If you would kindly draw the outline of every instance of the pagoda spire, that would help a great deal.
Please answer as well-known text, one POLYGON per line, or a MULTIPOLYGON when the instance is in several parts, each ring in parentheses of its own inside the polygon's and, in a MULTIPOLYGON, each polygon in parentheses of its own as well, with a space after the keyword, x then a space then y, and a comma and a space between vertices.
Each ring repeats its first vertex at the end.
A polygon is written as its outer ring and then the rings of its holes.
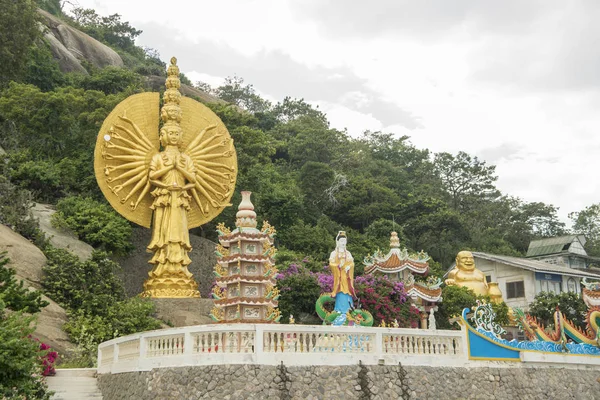
POLYGON ((398 248, 400 247, 400 243, 399 238, 397 232, 393 231, 391 232, 390 243, 390 247, 391 249, 398 248))

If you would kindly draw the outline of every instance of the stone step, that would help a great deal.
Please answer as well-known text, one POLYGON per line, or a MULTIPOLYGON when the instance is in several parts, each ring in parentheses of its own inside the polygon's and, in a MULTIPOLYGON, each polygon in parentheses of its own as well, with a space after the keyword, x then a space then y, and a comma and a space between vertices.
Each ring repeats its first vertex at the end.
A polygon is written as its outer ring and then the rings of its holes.
POLYGON ((56 376, 47 377, 47 382, 49 390, 54 391, 53 400, 65 400, 102 399, 102 395, 97 384, 96 373, 96 369, 56 369, 56 376))

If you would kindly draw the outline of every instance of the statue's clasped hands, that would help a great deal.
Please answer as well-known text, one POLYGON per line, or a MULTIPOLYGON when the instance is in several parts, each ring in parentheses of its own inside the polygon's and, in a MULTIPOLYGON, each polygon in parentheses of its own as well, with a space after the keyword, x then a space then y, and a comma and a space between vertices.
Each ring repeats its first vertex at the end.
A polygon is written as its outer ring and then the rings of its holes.
POLYGON ((178 157, 175 162, 175 167, 180 170, 186 169, 187 161, 184 157, 179 156, 178 157))

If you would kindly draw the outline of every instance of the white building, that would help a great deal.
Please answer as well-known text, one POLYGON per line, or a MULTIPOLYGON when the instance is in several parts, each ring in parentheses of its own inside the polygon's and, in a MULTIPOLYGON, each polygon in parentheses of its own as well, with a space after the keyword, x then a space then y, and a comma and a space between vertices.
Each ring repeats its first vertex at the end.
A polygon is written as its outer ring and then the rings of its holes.
POLYGON ((568 235, 564 236, 541 239, 530 242, 526 257, 537 260, 566 267, 585 270, 589 270, 592 264, 598 264, 600 260, 595 257, 588 256, 584 247, 586 240, 583 235, 568 235))
POLYGON ((484 273, 488 282, 497 282, 506 303, 509 307, 518 307, 526 310, 529 304, 533 301, 535 296, 542 291, 555 293, 568 292, 581 293, 581 279, 586 278, 593 281, 600 281, 600 275, 580 269, 571 268, 566 266, 530 259, 477 252, 472 252, 476 267, 484 273))

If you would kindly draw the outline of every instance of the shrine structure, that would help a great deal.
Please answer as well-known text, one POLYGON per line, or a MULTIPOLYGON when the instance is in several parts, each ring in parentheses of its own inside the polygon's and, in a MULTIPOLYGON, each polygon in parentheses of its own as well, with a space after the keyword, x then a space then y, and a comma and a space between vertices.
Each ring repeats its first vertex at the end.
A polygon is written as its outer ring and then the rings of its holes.
POLYGON ((410 254, 406 248, 401 249, 397 232, 392 232, 390 239, 390 251, 385 255, 378 250, 372 255, 365 257, 363 263, 365 266, 364 274, 384 275, 393 281, 400 281, 404 283, 405 291, 412 305, 420 310, 421 328, 426 330, 430 310, 437 310, 437 304, 442 300, 441 296, 442 290, 440 287, 442 283, 440 279, 432 276, 425 279, 429 271, 429 266, 428 261, 430 258, 426 253, 422 251, 417 254, 410 254), (420 278, 415 280, 415 275, 420 278))
POLYGON ((277 271, 273 257, 277 251, 273 244, 276 230, 265 220, 261 230, 257 229, 256 213, 250 199, 251 192, 243 191, 242 198, 236 217, 236 229, 231 231, 222 223, 216 225, 220 244, 216 247, 217 263, 213 271, 216 276, 216 285, 213 289, 212 296, 215 300, 215 306, 212 310, 210 316, 215 322, 224 323, 277 323, 281 317, 280 312, 277 307, 279 295, 275 278, 277 271))

